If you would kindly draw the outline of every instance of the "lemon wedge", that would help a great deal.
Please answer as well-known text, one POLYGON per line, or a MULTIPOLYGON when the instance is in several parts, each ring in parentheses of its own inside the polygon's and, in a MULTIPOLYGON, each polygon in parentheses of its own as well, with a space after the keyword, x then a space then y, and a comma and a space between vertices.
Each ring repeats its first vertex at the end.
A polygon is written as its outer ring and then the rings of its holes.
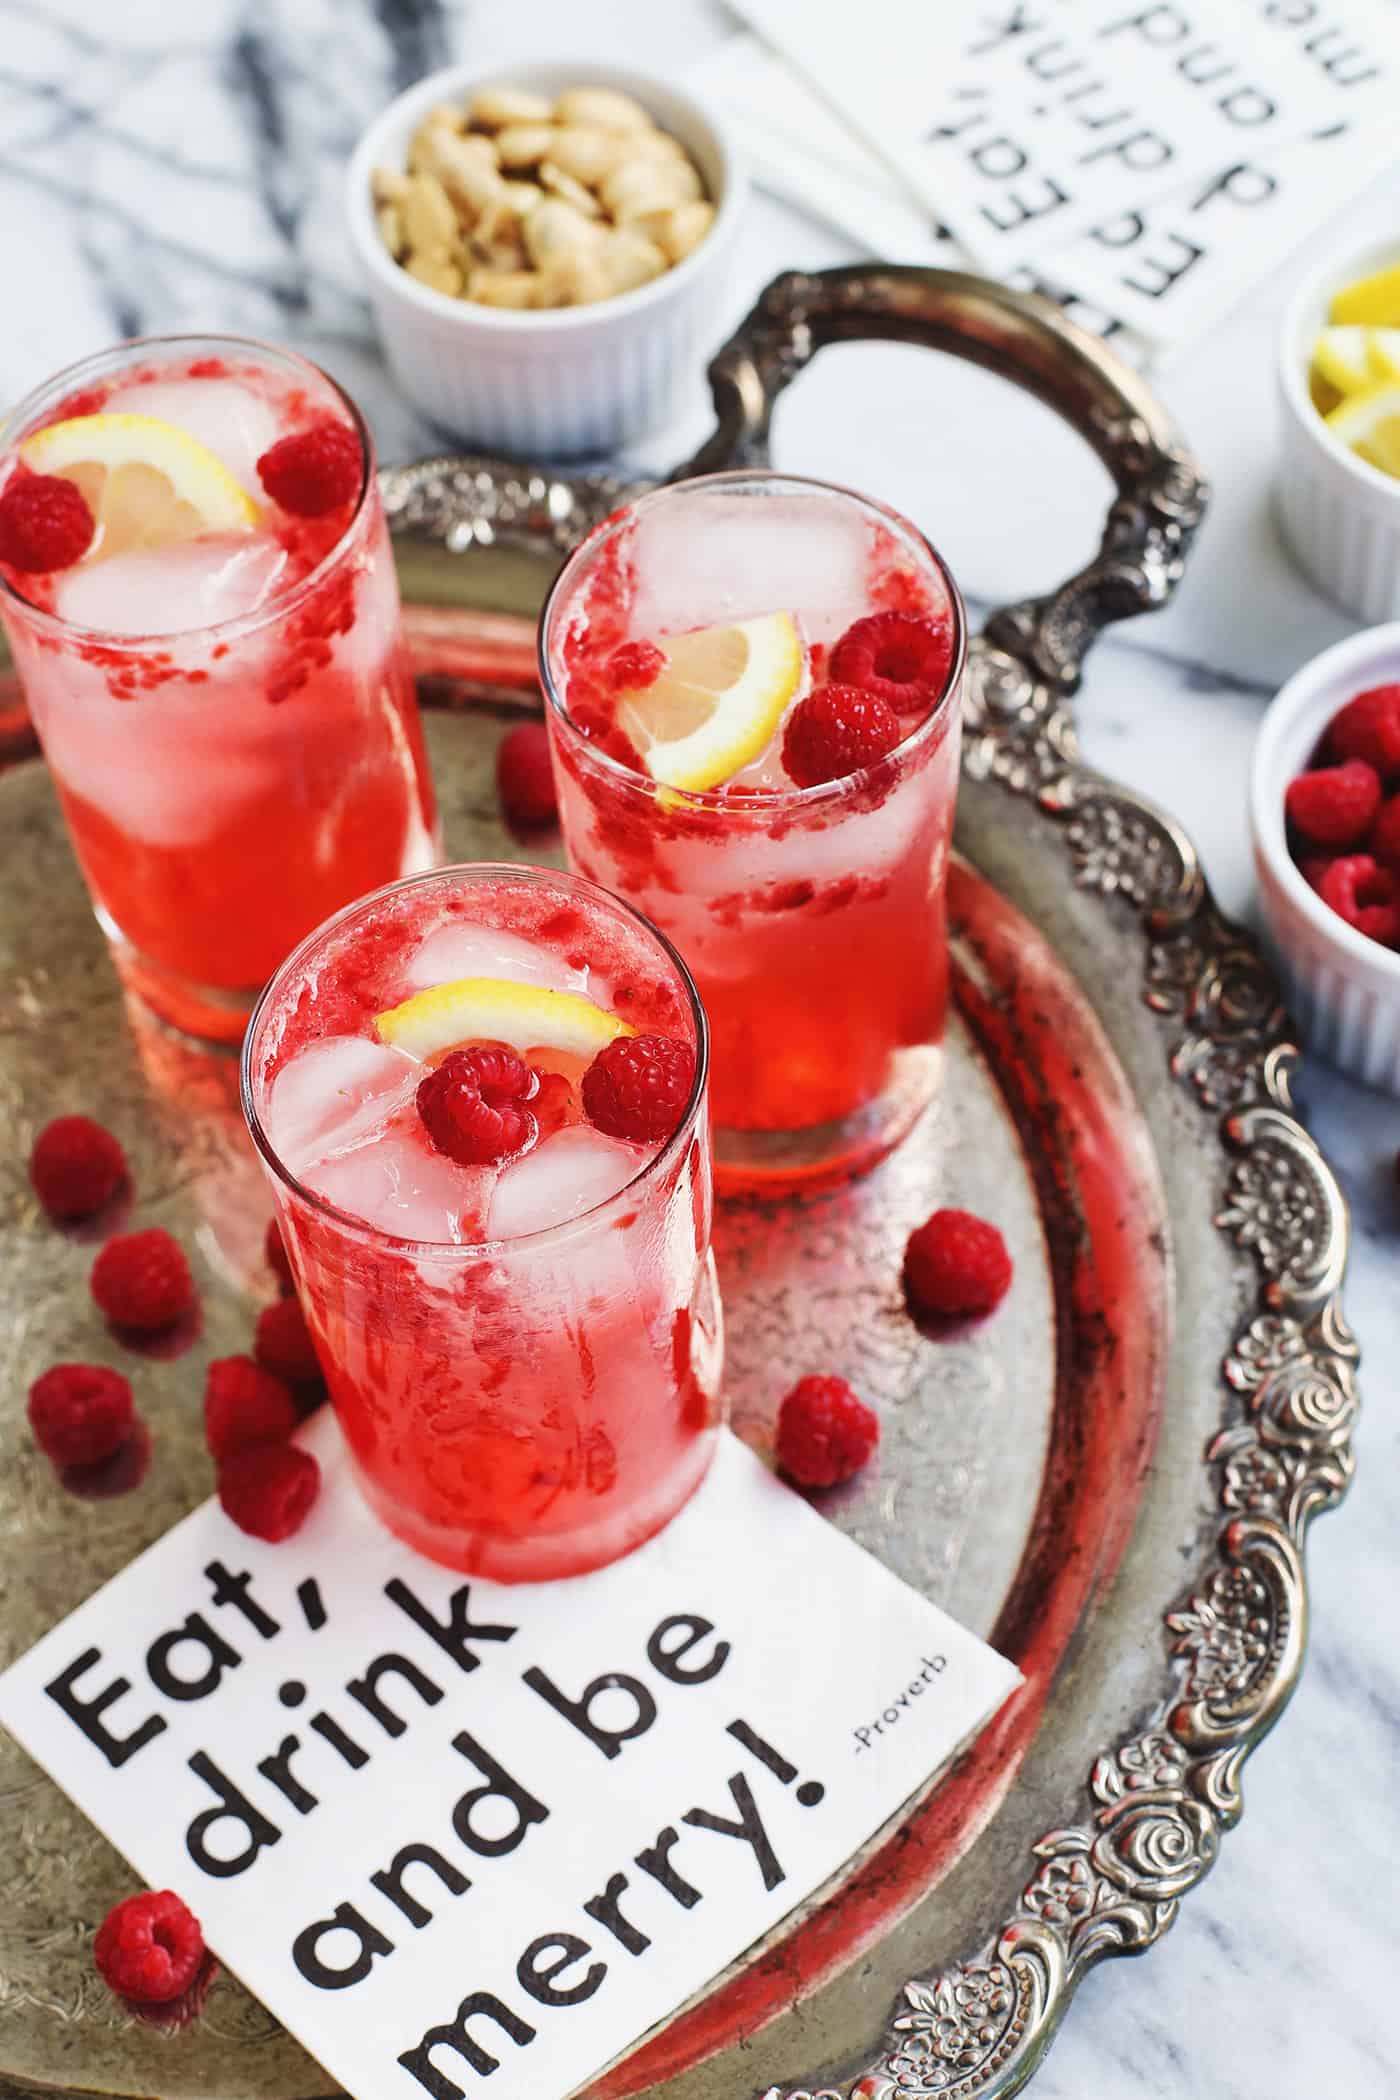
POLYGON ((1328 327, 1321 332, 1314 349, 1313 364, 1314 372, 1344 397, 1375 383, 1378 376, 1370 367, 1368 351, 1368 331, 1359 325, 1328 327))
POLYGON ((503 1042, 519 1052, 543 1047, 589 1058, 616 1037, 636 1034, 635 1028, 580 995, 507 980, 476 976, 428 988, 375 1018, 376 1031, 383 1042, 424 1060, 470 1041, 503 1042))
POLYGON ((1345 286, 1332 297, 1328 319, 1336 325, 1357 324, 1376 327, 1400 327, 1400 265, 1395 265, 1345 286))
POLYGON ((1380 327, 1366 331, 1368 367, 1372 381, 1400 383, 1400 328, 1380 327))
POLYGON ((258 508, 215 454, 177 426, 147 415, 120 413, 77 417, 42 428, 20 446, 21 458, 36 473, 63 477, 78 486, 96 520, 97 528, 87 561, 146 547, 162 546, 203 534, 246 530, 258 523, 258 508))
POLYGON ((638 747, 650 776, 669 787, 699 791, 718 786, 759 756, 770 742, 802 679, 803 649, 794 620, 786 612, 775 612, 732 626, 698 629, 661 638, 656 644, 665 659, 664 668, 649 687, 619 694, 617 723, 638 747))
POLYGON ((1373 386, 1346 399, 1326 417, 1327 425, 1340 440, 1367 462, 1389 475, 1400 478, 1400 383, 1373 386))

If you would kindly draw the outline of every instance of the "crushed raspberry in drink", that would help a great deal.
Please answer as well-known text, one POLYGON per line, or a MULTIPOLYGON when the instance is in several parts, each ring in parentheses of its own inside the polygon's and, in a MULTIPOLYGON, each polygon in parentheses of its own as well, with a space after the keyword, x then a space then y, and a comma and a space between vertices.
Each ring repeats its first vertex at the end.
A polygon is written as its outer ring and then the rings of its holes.
POLYGON ((267 1146, 304 1194, 280 1199, 295 1213, 302 1305, 370 1502, 405 1539, 447 1564, 512 1580, 575 1572, 626 1551, 664 1523, 700 1480, 711 1451, 712 1410, 687 1405, 696 1382, 713 1392, 718 1369, 708 1252, 708 1162, 704 1137, 667 1149, 689 1106, 697 1026, 683 977, 652 935, 615 904, 560 878, 451 871, 374 900, 293 958, 271 991, 248 1048, 253 1094, 267 1146), (682 1063, 687 1084, 662 1116, 592 1120, 586 1080, 604 1046, 659 1042, 667 1087, 682 1063), (696 1337, 678 1374, 672 1337, 683 1311, 696 1337))
POLYGON ((362 437, 343 398, 311 366, 245 345, 200 358, 174 348, 105 358, 97 381, 63 395, 52 389, 12 418, 0 462, 0 612, 89 886, 127 977, 160 1012, 198 1031, 238 1039, 256 988, 309 928, 355 895, 433 862, 435 811, 401 637, 396 582, 383 516, 362 437))
POLYGON ((563 835, 571 866, 629 899, 673 940, 695 976, 711 1022, 713 1104, 728 1186, 765 1178, 743 1166, 784 1146, 797 1175, 871 1160, 895 1140, 933 1090, 945 1017, 947 974, 943 895, 957 778, 961 617, 954 590, 933 554, 902 521, 845 492, 756 474, 683 482, 640 500, 578 550, 547 610, 544 649, 563 835))

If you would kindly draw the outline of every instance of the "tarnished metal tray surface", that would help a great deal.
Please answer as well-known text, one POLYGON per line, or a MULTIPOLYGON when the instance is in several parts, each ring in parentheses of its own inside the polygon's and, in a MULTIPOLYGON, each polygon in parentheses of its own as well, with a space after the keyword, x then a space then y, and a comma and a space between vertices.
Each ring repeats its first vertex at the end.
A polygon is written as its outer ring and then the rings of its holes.
MULTIPOLYGON (((1021 1664, 1028 1682, 956 1768, 817 1901, 598 2082, 598 2094, 664 2093, 668 2100, 858 2100, 1011 2094, 1032 2073, 1086 1968, 1158 1938, 1240 1814, 1242 1762, 1284 1708, 1302 1662, 1305 1530, 1350 1481, 1356 1352, 1337 1306, 1347 1226, 1335 1180, 1290 1109, 1291 1049, 1271 976, 1248 939, 1215 912, 1190 843, 1168 818, 1078 764, 1068 703, 1083 652, 1104 621, 1163 601, 1179 573, 1204 494, 1142 385, 1041 302, 947 273, 865 269, 779 280, 711 370, 721 424, 693 467, 761 460, 774 396, 823 340, 884 333, 962 351, 1034 387, 1094 442, 1119 488, 1099 558, 1057 594, 998 614, 973 649, 952 910, 957 1012, 943 1097, 898 1153, 856 1186, 817 1197, 727 1204, 718 1231, 736 1426, 762 1450, 786 1384, 813 1367, 847 1372, 879 1403, 885 1434, 877 1467, 823 1502, 827 1515, 1021 1664), (932 1338, 911 1325, 896 1280, 905 1232, 937 1202, 953 1200, 998 1218, 1018 1258, 1015 1292, 987 1326, 932 1338)), ((124 1009, 38 763, 0 778, 0 973, 14 986, 0 1052, 6 1466, 0 1474, 0 1574, 5 1652, 16 1653, 209 1489, 197 1404, 204 1359, 246 1346, 267 1205, 237 1116, 233 1064, 124 1009), (186 1353, 141 1367, 155 1456, 141 1492, 100 1504, 65 1499, 19 1430, 24 1386, 54 1356, 110 1350, 84 1292, 90 1245, 59 1240, 35 1218, 20 1165, 32 1127, 57 1108, 98 1105, 130 1144, 143 1222, 166 1222, 198 1251, 205 1329, 186 1353)), ((169 2044, 124 2018, 90 1972, 90 1931, 130 1880, 118 1858, 8 1741, 0 1749, 9 1843, 0 1866, 0 2073, 22 2086, 247 2100, 312 2100, 325 2077, 230 1978, 216 1985, 201 2025, 169 2044)), ((444 459, 386 474, 423 680, 431 747, 454 855, 534 857, 501 833, 492 780, 494 745, 531 693, 528 619, 563 551, 623 493, 616 482, 444 459)))

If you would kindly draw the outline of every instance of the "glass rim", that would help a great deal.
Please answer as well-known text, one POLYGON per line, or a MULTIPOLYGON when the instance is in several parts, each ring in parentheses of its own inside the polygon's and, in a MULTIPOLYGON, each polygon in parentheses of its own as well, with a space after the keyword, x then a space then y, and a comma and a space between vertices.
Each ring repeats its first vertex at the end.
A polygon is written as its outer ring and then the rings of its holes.
POLYGON ((8 413, 0 440, 0 457, 9 457, 31 427, 34 414, 54 397, 71 391, 96 368, 126 360, 129 353, 193 351, 197 345, 244 352, 303 369, 327 385, 347 412, 361 448, 364 475, 352 513, 336 542, 306 574, 254 611, 188 627, 127 633, 72 622, 28 599, 0 572, 0 599, 41 633, 125 653, 144 654, 152 645, 196 636, 223 639, 250 633, 284 617, 311 594, 342 560, 359 527, 376 480, 376 458, 372 435, 356 402, 332 375, 299 352, 255 338, 228 334, 191 332, 133 337, 74 361, 34 388, 8 413))
POLYGON ((240 1053, 240 1100, 249 1134, 265 1165, 296 1201, 358 1238, 395 1250, 474 1260, 502 1256, 509 1248, 536 1247, 576 1235, 601 1213, 668 1168, 691 1141, 709 1080, 709 1021, 691 973, 675 946, 646 916, 615 893, 581 875, 519 862, 455 862, 397 879, 350 902, 307 934, 283 960, 261 991, 249 1017, 240 1053), (335 1205, 302 1182, 278 1155, 254 1099, 253 1057, 255 1040, 276 992, 314 947, 357 913, 407 891, 459 875, 559 884, 603 900, 609 908, 642 928, 676 969, 695 1026, 695 1070, 684 1110, 670 1138, 616 1192, 572 1218, 507 1238, 466 1243, 416 1239, 391 1233, 335 1205))
POLYGON ((966 609, 958 585, 942 555, 920 528, 893 506, 845 484, 770 468, 737 468, 665 482, 609 513, 573 550, 552 581, 541 608, 537 632, 538 673, 548 715, 605 778, 654 794, 666 785, 622 763, 581 733, 553 680, 549 658, 551 624, 563 606, 565 589, 581 566, 644 509, 683 493, 729 485, 775 482, 852 502, 913 541, 937 572, 946 591, 953 620, 954 648, 941 690, 924 719, 873 765, 811 787, 757 788, 737 800, 722 789, 666 789, 687 809, 711 811, 733 817, 772 816, 843 802, 918 753, 942 730, 965 669, 968 644, 966 609))

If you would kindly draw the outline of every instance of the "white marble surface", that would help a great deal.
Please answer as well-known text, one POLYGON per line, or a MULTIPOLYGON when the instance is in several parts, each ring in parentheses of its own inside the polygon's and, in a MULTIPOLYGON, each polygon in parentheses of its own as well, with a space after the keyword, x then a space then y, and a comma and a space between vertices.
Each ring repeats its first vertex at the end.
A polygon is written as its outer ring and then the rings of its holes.
MULTIPOLYGON (((392 91, 440 62, 579 52, 683 74, 730 26, 702 0, 456 0, 25 0, 0 0, 0 400, 13 398, 67 360, 133 331, 221 327, 292 341, 337 372, 368 408, 386 459, 409 457, 434 442, 394 393, 378 362, 340 223, 340 167, 359 127, 392 91)), ((1314 1128, 1349 1185, 1357 1232, 1347 1305, 1367 1357, 1359 1478, 1346 1509, 1314 1532, 1311 1662, 1285 1726, 1248 1769, 1246 1819, 1164 1943, 1141 1964, 1113 1962, 1090 1978, 1034 2090, 1041 2100, 1388 2100, 1400 2087, 1400 1997, 1391 1974, 1389 1876, 1400 1857, 1400 1653, 1393 1600, 1400 1563, 1400 1486, 1396 1478, 1400 1295, 1396 1285, 1400 1108, 1312 1065, 1303 1087, 1314 1128)), ((1187 580, 1168 612, 1119 630, 1092 656, 1080 712, 1090 758, 1163 802, 1193 830, 1223 902, 1239 914, 1251 908, 1243 797, 1251 740, 1266 699, 1295 664, 1349 629, 1292 571, 1281 552, 1267 501, 1273 442, 1272 337, 1290 269, 1161 385, 1217 492, 1187 580)), ((828 352, 782 409, 778 462, 853 481, 907 508, 939 541, 977 606, 1059 579, 1093 542, 1105 477, 1048 415, 979 374, 911 350, 871 346, 828 352)), ((743 239, 731 312, 716 316, 716 342, 776 270, 851 259, 843 243, 797 213, 759 197, 743 239)), ((1400 225, 1400 182, 1392 179, 1346 229, 1349 246, 1400 225)), ((667 467, 709 426, 698 374, 691 417, 645 450, 645 464, 667 467)))

